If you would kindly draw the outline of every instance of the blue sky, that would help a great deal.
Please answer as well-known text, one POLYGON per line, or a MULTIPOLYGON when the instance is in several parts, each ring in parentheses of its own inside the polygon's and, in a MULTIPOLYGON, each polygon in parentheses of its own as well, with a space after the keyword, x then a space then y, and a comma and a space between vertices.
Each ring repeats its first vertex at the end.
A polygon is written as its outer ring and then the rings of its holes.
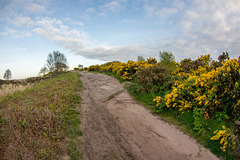
POLYGON ((170 51, 175 55, 177 62, 184 58, 190 58, 194 59, 203 54, 211 54, 214 60, 224 51, 228 51, 231 58, 237 58, 240 54, 240 0, 65 0, 61 1, 53 0, 0 0, 0 77, 1 79, 6 69, 10 69, 14 79, 24 78, 37 75, 40 69, 45 63, 48 54, 56 50, 64 53, 68 60, 69 65, 71 70, 79 64, 86 66, 94 64, 100 64, 108 61, 117 60, 121 61, 134 60, 140 55, 145 58, 150 57, 154 57, 158 59, 159 51, 170 51))

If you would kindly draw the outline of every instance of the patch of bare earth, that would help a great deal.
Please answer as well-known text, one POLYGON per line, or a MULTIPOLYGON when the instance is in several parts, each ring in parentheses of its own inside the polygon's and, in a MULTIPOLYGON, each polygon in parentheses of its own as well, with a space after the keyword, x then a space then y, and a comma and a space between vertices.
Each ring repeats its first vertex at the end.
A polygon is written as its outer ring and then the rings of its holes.
POLYGON ((124 160, 175 160, 213 160, 218 158, 209 151, 196 142, 197 141, 186 135, 175 127, 164 122, 159 117, 152 114, 140 104, 135 101, 118 81, 111 77, 102 74, 82 73, 81 79, 84 87, 81 94, 82 102, 82 116, 83 144, 84 160, 109 160, 113 159, 124 160))

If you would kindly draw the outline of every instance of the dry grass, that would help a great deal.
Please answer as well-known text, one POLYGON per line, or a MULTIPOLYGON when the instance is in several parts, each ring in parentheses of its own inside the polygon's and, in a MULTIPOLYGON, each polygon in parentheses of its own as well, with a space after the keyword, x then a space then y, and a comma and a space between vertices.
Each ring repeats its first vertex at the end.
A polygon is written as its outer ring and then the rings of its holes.
POLYGON ((32 84, 34 83, 29 83, 27 84, 4 84, 0 86, 0 98, 9 94, 11 94, 18 91, 21 91, 34 85, 32 84))
POLYGON ((66 131, 71 130, 73 126, 71 122, 73 118, 71 118, 73 114, 77 122, 76 125, 79 125, 80 121, 78 121, 79 113, 69 111, 74 111, 74 107, 80 100, 75 91, 79 88, 79 81, 78 74, 74 73, 65 73, 56 77, 41 81, 37 83, 32 87, 26 89, 6 96, 0 99, 0 155, 1 159, 59 159, 62 155, 70 154, 64 144, 65 138, 67 135, 66 131))

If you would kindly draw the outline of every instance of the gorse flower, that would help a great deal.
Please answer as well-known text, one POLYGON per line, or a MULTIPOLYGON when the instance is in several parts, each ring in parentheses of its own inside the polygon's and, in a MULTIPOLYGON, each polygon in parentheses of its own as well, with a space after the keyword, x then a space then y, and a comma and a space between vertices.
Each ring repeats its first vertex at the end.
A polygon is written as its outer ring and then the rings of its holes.
POLYGON ((220 140, 220 144, 222 145, 220 148, 224 153, 229 145, 230 135, 230 129, 225 127, 226 126, 222 126, 222 130, 218 130, 214 131, 214 133, 215 135, 209 139, 214 140, 220 140))
MULTIPOLYGON (((223 111, 225 107, 228 107, 228 116, 232 117, 236 116, 234 108, 238 103, 237 101, 240 97, 240 90, 239 86, 240 76, 240 62, 236 59, 228 60, 220 67, 216 68, 212 68, 208 65, 210 57, 208 56, 201 56, 199 59, 203 61, 205 68, 201 66, 195 70, 188 74, 186 80, 179 81, 179 80, 175 81, 171 93, 165 95, 166 107, 169 108, 174 107, 174 108, 178 107, 180 112, 181 111, 188 109, 192 110, 192 106, 193 107, 205 108, 205 113, 206 117, 211 117, 217 109, 223 111), (231 99, 230 103, 229 99, 231 99), (226 97, 230 98, 228 99, 226 97)), ((184 72, 179 72, 181 73, 176 73, 176 77, 177 76, 187 75, 182 73, 184 72)))

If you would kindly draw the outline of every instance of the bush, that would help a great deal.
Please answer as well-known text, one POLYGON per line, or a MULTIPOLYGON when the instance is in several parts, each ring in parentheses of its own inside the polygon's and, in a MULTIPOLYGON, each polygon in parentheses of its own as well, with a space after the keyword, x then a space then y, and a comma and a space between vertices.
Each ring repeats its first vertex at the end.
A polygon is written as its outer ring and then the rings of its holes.
POLYGON ((160 63, 163 63, 161 64, 169 68, 170 69, 174 69, 176 68, 175 61, 175 56, 170 52, 163 51, 163 53, 161 50, 159 54, 160 58, 160 63))
MULTIPOLYGON (((162 97, 158 96, 154 100, 159 108, 160 109, 164 108, 167 109, 175 108, 178 109, 180 113, 184 113, 186 111, 194 113, 194 127, 193 129, 199 132, 202 132, 202 127, 200 115, 206 120, 211 119, 221 122, 229 122, 233 124, 234 127, 235 123, 240 121, 240 85, 240 58, 228 60, 218 67, 213 67, 209 65, 210 56, 202 56, 198 59, 194 61, 187 59, 181 62, 178 68, 179 73, 184 73, 189 72, 188 75, 178 81, 176 81, 170 93, 162 97), (184 63, 189 62, 191 63, 184 63)), ((226 144, 221 148, 224 152, 231 147, 231 145, 237 142, 239 143, 239 139, 231 140, 231 144, 227 145, 226 144)), ((230 137, 235 137, 240 135, 240 131, 237 129, 231 133, 233 135, 230 137)))
POLYGON ((156 89, 153 91, 156 92, 160 87, 168 82, 169 78, 169 72, 166 67, 161 64, 157 64, 153 66, 151 66, 148 68, 140 68, 135 75, 135 78, 138 83, 142 85, 143 85, 143 87, 146 92, 150 92, 152 89, 156 89))
POLYGON ((75 67, 74 69, 75 71, 80 70, 80 69, 75 67))
POLYGON ((102 65, 102 69, 103 71, 116 73, 116 72, 122 63, 117 61, 112 61, 114 62, 109 62, 102 65))
POLYGON ((191 59, 186 59, 188 58, 183 59, 178 65, 178 68, 176 69, 178 73, 191 73, 199 69, 199 67, 209 68, 210 60, 210 56, 209 54, 207 55, 202 55, 196 60, 192 61, 191 59))
POLYGON ((88 67, 88 71, 102 71, 102 67, 99 65, 92 65, 88 67))
POLYGON ((80 71, 87 71, 89 69, 86 67, 82 68, 81 67, 80 71))
POLYGON ((134 76, 138 69, 143 68, 147 68, 152 65, 145 61, 141 61, 137 62, 133 61, 128 61, 127 63, 117 62, 119 61, 115 61, 113 62, 109 62, 99 66, 99 65, 90 66, 88 69, 88 71, 101 71, 110 72, 116 74, 116 76, 124 80, 131 80, 135 77, 134 76), (101 69, 98 69, 99 68, 101 69))
POLYGON ((151 58, 151 57, 147 59, 147 62, 150 64, 156 64, 157 62, 156 58, 151 58))
POLYGON ((240 103, 239 99, 240 95, 240 89, 239 85, 240 81, 239 64, 239 60, 235 59, 227 60, 223 65, 223 66, 216 69, 217 70, 213 69, 208 72, 203 68, 201 67, 190 75, 187 79, 181 82, 176 82, 171 93, 165 96, 167 103, 166 102, 167 107, 176 106, 182 111, 187 109, 191 109, 191 111, 193 107, 205 108, 205 116, 208 117, 208 116, 213 117, 216 112, 224 112, 229 118, 234 120, 238 120, 240 115, 238 110, 240 103), (203 73, 199 75, 197 74, 203 72, 203 73))

